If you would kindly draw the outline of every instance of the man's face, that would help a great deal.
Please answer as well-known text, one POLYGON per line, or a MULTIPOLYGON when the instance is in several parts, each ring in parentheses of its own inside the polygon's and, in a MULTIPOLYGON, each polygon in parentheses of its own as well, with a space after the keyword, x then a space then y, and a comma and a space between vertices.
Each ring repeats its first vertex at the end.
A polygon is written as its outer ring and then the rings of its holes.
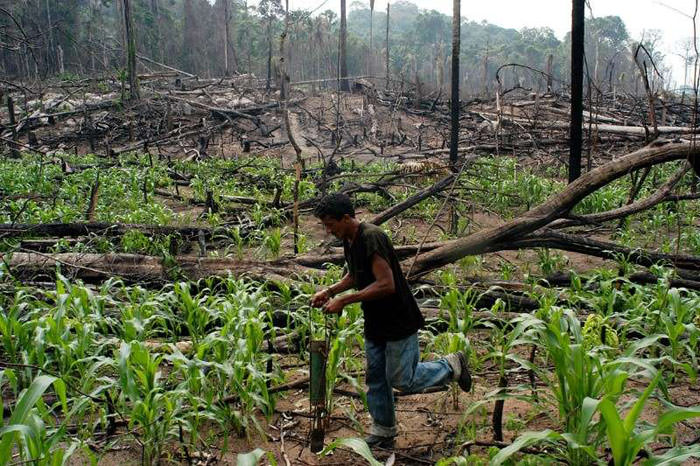
POLYGON ((326 234, 331 234, 337 238, 342 240, 345 239, 345 235, 348 215, 346 214, 340 219, 336 219, 330 216, 325 216, 321 218, 321 222, 325 228, 326 234))

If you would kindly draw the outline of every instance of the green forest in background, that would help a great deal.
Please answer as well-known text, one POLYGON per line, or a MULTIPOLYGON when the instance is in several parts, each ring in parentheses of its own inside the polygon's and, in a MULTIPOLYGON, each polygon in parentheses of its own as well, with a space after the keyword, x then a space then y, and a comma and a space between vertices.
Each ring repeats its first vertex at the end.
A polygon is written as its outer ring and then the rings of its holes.
MULTIPOLYGON (((202 77, 225 76, 224 48, 228 46, 229 74, 252 73, 261 78, 267 77, 269 65, 274 79, 285 6, 278 0, 263 0, 254 5, 236 0, 133 0, 132 5, 138 54, 202 77), (227 45, 225 38, 226 27, 230 33, 227 45)), ((115 74, 124 68, 121 3, 113 0, 0 0, 4 14, 0 15, 0 36, 5 46, 0 49, 0 74, 15 78, 36 78, 115 74)), ((561 41, 550 28, 511 29, 469 19, 469 8, 464 6, 461 28, 461 70, 463 95, 477 95, 485 93, 495 86, 497 70, 504 65, 517 64, 544 71, 551 54, 555 89, 568 82, 570 39, 568 34, 561 41)), ((423 10, 407 0, 391 3, 389 27, 390 74, 394 78, 424 85, 429 91, 448 87, 451 43, 451 17, 433 10, 423 10)), ((339 17, 331 8, 324 11, 290 10, 290 27, 287 51, 288 72, 293 82, 337 76, 339 17)), ((617 16, 588 18, 586 26, 587 74, 601 90, 641 91, 632 52, 634 44, 623 21, 617 16)), ((351 76, 365 75, 386 76, 386 10, 371 12, 368 4, 356 1, 351 4, 348 13, 348 71, 351 76)), ((518 66, 508 66, 499 73, 504 87, 520 86, 541 91, 545 81, 540 73, 518 66)), ((643 42, 655 62, 658 73, 653 73, 653 85, 662 85, 659 78, 669 73, 659 49, 660 33, 651 31, 643 42)))

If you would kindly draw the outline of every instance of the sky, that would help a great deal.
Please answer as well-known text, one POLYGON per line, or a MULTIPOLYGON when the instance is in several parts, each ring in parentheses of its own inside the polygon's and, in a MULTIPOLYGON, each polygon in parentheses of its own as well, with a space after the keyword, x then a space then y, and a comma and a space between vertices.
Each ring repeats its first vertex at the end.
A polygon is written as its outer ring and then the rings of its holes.
MULTIPOLYGON (((683 84, 683 69, 682 60, 676 54, 682 53, 678 42, 693 37, 692 17, 695 6, 695 0, 588 0, 591 9, 586 8, 586 14, 589 18, 592 12, 595 17, 613 15, 621 16, 632 39, 640 40, 647 30, 658 29, 663 35, 661 50, 666 56, 666 62, 672 68, 672 87, 683 84)), ((572 0, 461 0, 461 17, 479 22, 483 20, 499 26, 518 29, 525 27, 550 27, 561 40, 570 29, 572 0)), ((409 0, 422 9, 434 9, 448 15, 452 15, 452 0, 409 0)), ((325 0, 289 0, 289 9, 317 9, 325 0)), ((329 9, 339 10, 339 0, 328 0, 318 11, 329 9)), ((375 0, 375 11, 386 11, 386 0, 375 0)), ((347 0, 348 8, 355 0, 347 0)), ((700 34, 700 14, 698 16, 699 36, 700 34)), ((364 3, 369 4, 369 0, 359 0, 364 3)))

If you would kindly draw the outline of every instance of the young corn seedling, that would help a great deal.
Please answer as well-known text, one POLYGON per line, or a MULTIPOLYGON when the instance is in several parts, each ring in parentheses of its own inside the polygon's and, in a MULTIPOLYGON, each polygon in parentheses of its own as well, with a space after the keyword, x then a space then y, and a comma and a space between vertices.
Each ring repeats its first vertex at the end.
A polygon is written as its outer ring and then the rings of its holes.
POLYGON ((79 443, 72 442, 67 446, 59 444, 65 439, 65 432, 64 427, 70 417, 67 407, 66 387, 62 380, 52 376, 42 375, 36 377, 25 391, 20 396, 13 410, 7 423, 0 430, 0 466, 5 466, 18 463, 13 459, 13 445, 16 445, 20 461, 42 466, 63 465, 74 452, 79 443), (56 429, 48 428, 42 418, 37 412, 36 406, 44 393, 52 384, 65 414, 61 427, 56 429))
POLYGON ((173 422, 182 407, 183 392, 168 390, 160 381, 161 375, 159 367, 164 357, 151 355, 146 347, 138 342, 122 343, 119 350, 118 361, 120 398, 124 404, 130 403, 129 423, 131 428, 138 428, 141 434, 142 460, 143 464, 155 464, 159 462, 165 442, 170 439, 177 438, 177 433, 173 422))
MULTIPOLYGON (((640 456, 640 452, 661 435, 669 434, 674 425, 685 420, 700 417, 700 406, 688 408, 671 407, 660 416, 656 424, 648 427, 639 425, 640 417, 649 398, 663 377, 659 371, 654 378, 624 417, 617 407, 615 401, 606 396, 602 400, 594 402, 605 423, 605 430, 615 466, 630 466, 636 463, 640 456)), ((700 457, 700 446, 696 445, 687 448, 679 447, 673 448, 663 455, 652 456, 643 463, 646 465, 669 464, 677 464, 691 457, 700 457)), ((650 457, 648 453, 642 457, 650 457)))

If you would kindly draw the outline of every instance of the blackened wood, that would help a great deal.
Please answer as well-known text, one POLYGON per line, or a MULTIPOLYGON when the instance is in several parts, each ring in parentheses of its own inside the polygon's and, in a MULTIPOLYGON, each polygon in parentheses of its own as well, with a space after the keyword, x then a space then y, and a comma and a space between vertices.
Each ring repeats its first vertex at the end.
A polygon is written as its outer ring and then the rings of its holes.
POLYGON ((584 54, 584 12, 585 0, 573 0, 572 17, 572 37, 571 54, 572 58, 571 69, 571 113, 570 136, 569 177, 570 183, 577 179, 581 173, 582 130, 583 114, 583 88, 584 54))

